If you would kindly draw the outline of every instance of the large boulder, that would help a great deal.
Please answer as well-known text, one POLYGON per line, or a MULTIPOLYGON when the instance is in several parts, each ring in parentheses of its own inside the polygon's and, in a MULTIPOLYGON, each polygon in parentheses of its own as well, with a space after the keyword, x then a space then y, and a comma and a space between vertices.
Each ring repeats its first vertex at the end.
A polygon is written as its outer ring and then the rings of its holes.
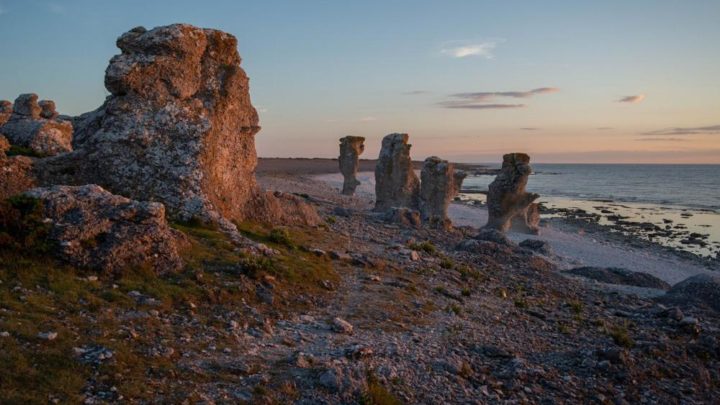
POLYGON ((664 296, 660 297, 660 300, 665 302, 683 305, 700 305, 712 309, 716 311, 720 311, 720 274, 700 274, 688 278, 672 287, 664 296))
POLYGON ((13 110, 9 118, 0 128, 0 133, 4 134, 12 144, 30 149, 37 155, 55 155, 73 150, 72 145, 73 128, 70 122, 58 119, 58 115, 55 111, 55 105, 53 101, 44 100, 38 103, 38 95, 31 93, 20 95, 15 101, 13 110))
POLYGON ((381 149, 375 170, 376 211, 385 211, 393 207, 406 207, 414 209, 419 209, 419 202, 420 182, 413 168, 413 163, 410 157, 410 150, 411 146, 408 142, 409 136, 403 133, 394 133, 385 136, 382 141, 381 149))
POLYGON ((420 200, 420 210, 423 221, 431 226, 446 229, 451 228, 451 222, 447 215, 449 205, 453 198, 459 193, 462 183, 466 175, 463 171, 455 171, 453 164, 434 156, 426 158, 421 173, 420 200))
POLYGON ((357 186, 360 184, 356 177, 359 165, 359 156, 364 152, 364 144, 365 138, 356 136, 346 136, 340 139, 340 153, 338 158, 340 171, 344 178, 342 194, 347 195, 353 195, 357 186))
POLYGON ((75 266, 116 274, 132 267, 149 267, 157 273, 162 273, 181 269, 182 263, 177 251, 177 233, 171 229, 166 221, 164 205, 156 202, 140 202, 113 194, 96 185, 79 186, 57 186, 46 188, 35 188, 25 192, 23 196, 39 200, 42 208, 42 213, 50 227, 48 237, 53 247, 53 252, 61 259, 75 266))
POLYGON ((257 218, 277 218, 286 223, 312 223, 315 218, 298 218, 280 211, 258 213, 258 209, 282 209, 287 201, 273 201, 276 197, 259 189, 255 180, 256 156, 254 137, 259 130, 258 115, 250 100, 249 79, 241 67, 236 38, 222 31, 198 28, 187 24, 175 24, 147 30, 139 26, 123 34, 116 40, 121 53, 111 59, 105 75, 105 86, 111 94, 100 108, 77 119, 74 141, 75 152, 60 158, 45 160, 39 170, 45 184, 98 184, 114 193, 137 199, 163 202, 171 217, 185 220, 194 218, 210 222, 219 222, 225 220, 241 221, 257 218), (257 203, 258 198, 271 200, 261 204, 257 203))
POLYGON ((529 164, 531 158, 525 153, 513 153, 504 155, 501 171, 490 185, 487 198, 488 216, 488 221, 485 227, 505 232, 510 228, 512 219, 516 216, 525 213, 528 207, 539 195, 524 191, 532 170, 529 164))
POLYGON ((33 165, 32 159, 24 156, 14 156, 10 157, 6 156, 6 152, 10 149, 10 144, 4 136, 0 135, 0 201, 6 198, 22 192, 35 186, 35 180, 32 173, 33 165))

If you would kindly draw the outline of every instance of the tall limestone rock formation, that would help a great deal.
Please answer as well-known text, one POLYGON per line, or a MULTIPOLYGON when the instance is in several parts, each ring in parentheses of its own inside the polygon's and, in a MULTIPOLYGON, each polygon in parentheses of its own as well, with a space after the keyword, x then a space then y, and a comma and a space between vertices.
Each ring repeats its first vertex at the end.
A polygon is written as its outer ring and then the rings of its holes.
POLYGON ((384 136, 381 149, 375 170, 376 211, 386 211, 393 207, 405 207, 415 209, 419 209, 419 202, 420 182, 413 169, 413 165, 410 155, 411 145, 407 143, 409 138, 408 134, 400 133, 395 133, 384 136))
POLYGON ((347 195, 353 195, 357 186, 360 184, 356 177, 359 165, 359 156, 364 152, 364 144, 365 138, 356 136, 346 136, 340 139, 340 144, 339 167, 344 179, 342 194, 347 195))
POLYGON ((420 209, 422 220, 431 226, 444 229, 451 228, 451 222, 447 215, 449 205, 453 198, 459 193, 462 183, 467 174, 462 171, 456 171, 453 164, 434 156, 426 158, 421 173, 420 200, 420 209))
POLYGON ((101 107, 76 119, 73 153, 43 162, 38 172, 44 184, 98 184, 114 193, 138 200, 164 202, 169 216, 179 219, 197 218, 207 221, 241 220, 252 219, 307 224, 319 223, 317 213, 300 199, 290 195, 277 195, 259 190, 255 180, 256 156, 254 137, 259 130, 258 115, 250 100, 249 79, 241 67, 236 38, 222 31, 198 28, 187 24, 176 24, 147 30, 139 26, 123 34, 116 41, 122 53, 111 58, 105 74, 105 86, 111 94, 101 107))
POLYGON ((488 221, 485 228, 495 229, 504 232, 510 228, 512 219, 518 215, 524 215, 528 207, 540 195, 533 193, 529 193, 525 191, 529 176, 532 170, 529 164, 531 158, 525 153, 512 153, 504 155, 501 171, 490 185, 487 199, 488 213, 488 221))

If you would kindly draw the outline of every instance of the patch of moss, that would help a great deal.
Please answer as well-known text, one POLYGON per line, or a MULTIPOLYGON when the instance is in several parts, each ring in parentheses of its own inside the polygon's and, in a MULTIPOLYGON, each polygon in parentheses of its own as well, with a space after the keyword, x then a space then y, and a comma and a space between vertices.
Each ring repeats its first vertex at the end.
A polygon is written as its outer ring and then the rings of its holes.
POLYGON ((433 243, 429 241, 424 241, 422 242, 409 244, 408 247, 413 250, 420 251, 422 251, 428 254, 432 255, 436 254, 437 250, 437 249, 433 243))
POLYGON ((625 325, 616 325, 611 327, 608 331, 608 333, 615 343, 620 346, 627 348, 631 348, 634 347, 635 343, 631 336, 629 335, 629 331, 625 325))

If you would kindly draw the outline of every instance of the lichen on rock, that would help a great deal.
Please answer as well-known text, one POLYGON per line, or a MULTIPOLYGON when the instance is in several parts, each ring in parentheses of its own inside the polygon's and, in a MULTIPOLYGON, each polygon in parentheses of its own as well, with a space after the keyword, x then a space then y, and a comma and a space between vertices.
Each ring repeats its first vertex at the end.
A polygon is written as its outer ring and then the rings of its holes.
POLYGON ((176 242, 179 235, 170 228, 165 218, 165 209, 162 204, 155 202, 140 202, 113 194, 96 185, 79 186, 57 186, 46 188, 34 188, 21 195, 35 199, 41 203, 43 216, 50 229, 48 237, 53 246, 52 251, 58 258, 76 266, 104 272, 117 274, 129 268, 147 266, 157 273, 162 273, 179 270, 183 264, 178 254, 176 242))
POLYGON ((6 136, 11 144, 28 148, 38 155, 55 155, 72 150, 72 140, 73 128, 70 122, 58 119, 58 115, 56 111, 54 102, 45 99, 38 104, 38 95, 31 93, 18 96, 8 117, 8 107, 4 102, 0 114, 0 132, 6 136))
POLYGON ((43 161, 38 171, 44 184, 98 184, 114 193, 140 200, 161 201, 166 207, 170 217, 182 220, 194 218, 209 222, 240 221, 257 218, 273 218, 288 223, 317 223, 314 216, 301 218, 282 212, 265 212, 287 206, 286 201, 259 189, 255 180, 256 155, 254 137, 259 130, 258 115, 250 100, 249 79, 241 67, 236 37, 218 30, 198 28, 186 23, 148 29, 137 27, 121 35, 116 42, 122 52, 111 59, 105 75, 105 86, 111 94, 100 108, 75 119, 74 152, 58 158, 43 161))

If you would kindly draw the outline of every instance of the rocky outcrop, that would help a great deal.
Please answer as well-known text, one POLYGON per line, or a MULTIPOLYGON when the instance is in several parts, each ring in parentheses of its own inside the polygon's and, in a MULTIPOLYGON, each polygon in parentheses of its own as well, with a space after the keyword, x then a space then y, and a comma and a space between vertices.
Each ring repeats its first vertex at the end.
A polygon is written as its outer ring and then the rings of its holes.
POLYGON ((279 218, 286 224, 314 222, 316 217, 296 217, 291 215, 312 210, 308 207, 286 214, 280 209, 299 206, 301 202, 277 197, 258 188, 254 174, 257 161, 254 137, 259 130, 258 115, 250 100, 249 79, 241 67, 236 38, 221 31, 176 24, 147 30, 139 26, 123 34, 116 40, 121 53, 111 59, 105 75, 105 86, 111 94, 100 108, 77 118, 73 153, 43 162, 39 171, 45 184, 98 184, 115 193, 139 200, 150 200, 164 203, 171 217, 185 220, 193 218, 211 222, 260 218, 279 218))
POLYGON ((340 139, 340 153, 338 158, 340 171, 344 178, 342 194, 347 195, 353 195, 357 186, 360 184, 356 177, 359 165, 359 156, 364 152, 364 144, 365 138, 356 136, 346 136, 340 139))
POLYGON ((656 277, 646 273, 640 272, 636 272, 621 268, 581 267, 565 271, 563 273, 582 277, 598 281, 603 283, 621 285, 668 290, 671 286, 664 281, 656 277))
POLYGON ((421 173, 420 200, 420 211, 422 216, 422 220, 431 226, 444 229, 451 227, 451 222, 447 215, 447 211, 450 203, 455 196, 459 193, 462 183, 466 175, 463 171, 455 171, 453 164, 434 156, 426 158, 421 173))
POLYGON ((539 203, 532 203, 527 206, 527 208, 511 219, 511 229, 518 232, 526 233, 536 235, 540 234, 540 207, 539 203))
POLYGON ((24 196, 39 200, 42 205, 42 213, 50 225, 49 238, 52 243, 54 252, 59 258, 73 265, 116 274, 133 267, 148 267, 158 273, 180 270, 182 262, 178 254, 176 242, 177 235, 168 225, 165 218, 165 210, 162 204, 154 202, 141 202, 115 195, 96 185, 86 185, 81 187, 63 186, 56 186, 48 188, 37 188, 24 192, 24 196))
POLYGON ((37 155, 55 155, 73 150, 72 143, 73 128, 70 122, 57 119, 58 115, 55 111, 55 102, 45 100, 39 103, 37 94, 28 93, 20 95, 15 101, 13 110, 9 118, 0 128, 0 133, 6 136, 12 144, 31 149, 37 155))
POLYGON ((36 184, 32 172, 33 164, 32 159, 24 156, 14 156, 10 157, 6 156, 6 152, 10 149, 10 144, 4 136, 0 135, 0 201, 6 198, 22 192, 31 188, 36 184))
POLYGON ((665 295, 659 298, 663 302, 688 306, 697 305, 706 307, 720 312, 720 275, 716 274, 700 274, 688 278, 672 287, 665 295))
POLYGON ((394 133, 383 137, 381 149, 375 170, 376 211, 385 211, 393 207, 406 207, 414 209, 419 208, 419 202, 420 182, 413 169, 413 165, 410 155, 411 145, 407 143, 409 138, 408 134, 394 133))
POLYGON ((529 206, 539 195, 524 191, 532 170, 529 164, 531 158, 525 153, 513 153, 504 155, 501 171, 490 185, 487 198, 488 216, 488 221, 485 227, 505 232, 510 228, 512 219, 518 215, 523 215, 529 206))
POLYGON ((13 110, 11 101, 5 100, 0 100, 0 126, 4 125, 10 118, 11 115, 13 110))

